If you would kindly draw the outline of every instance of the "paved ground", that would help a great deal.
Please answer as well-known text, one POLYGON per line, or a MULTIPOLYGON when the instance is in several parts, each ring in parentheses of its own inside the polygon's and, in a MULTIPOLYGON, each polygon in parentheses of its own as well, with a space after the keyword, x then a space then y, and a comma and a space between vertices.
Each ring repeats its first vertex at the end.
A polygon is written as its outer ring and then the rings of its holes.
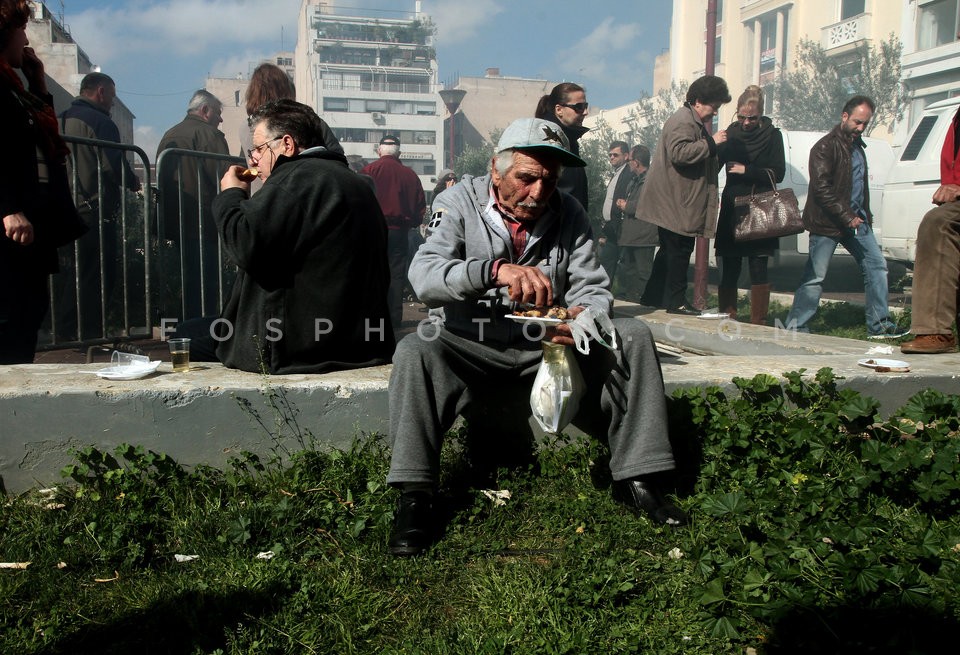
MULTIPOLYGON (((90 363, 109 362, 113 348, 113 343, 83 348, 43 348, 37 355, 35 363, 51 364, 68 363, 90 363)), ((843 301, 863 305, 864 299, 860 278, 848 276, 844 278, 839 276, 826 286, 823 296, 825 300, 843 301), (855 288, 858 284, 862 289, 858 292, 855 288)), ((153 360, 170 361, 166 343, 153 339, 140 339, 120 342, 139 349, 153 360)), ((402 336, 414 331, 419 322, 426 318, 426 309, 421 303, 407 302, 404 305, 403 321, 400 332, 402 336)), ((788 289, 787 282, 796 271, 781 271, 775 276, 770 276, 774 292, 774 299, 785 304, 792 303, 792 293, 776 293, 788 289)), ((909 297, 901 293, 890 293, 890 306, 902 308, 909 305, 909 297)), ((711 280, 708 290, 711 294, 716 295, 716 280, 711 280)), ((747 292, 741 288, 741 293, 747 292)))

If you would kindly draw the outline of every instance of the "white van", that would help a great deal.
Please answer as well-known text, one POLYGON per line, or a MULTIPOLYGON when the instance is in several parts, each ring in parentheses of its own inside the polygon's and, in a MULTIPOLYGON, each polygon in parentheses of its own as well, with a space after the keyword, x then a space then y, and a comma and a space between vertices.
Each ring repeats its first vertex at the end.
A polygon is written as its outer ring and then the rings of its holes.
POLYGON ((922 117, 913 130, 890 173, 884 192, 884 202, 882 212, 878 214, 880 219, 881 248, 886 258, 903 262, 912 267, 915 257, 916 241, 919 224, 926 212, 933 208, 932 195, 940 185, 940 153, 953 117, 960 103, 960 97, 933 103, 925 108, 922 117))
MULTIPOLYGON (((805 131, 795 131, 780 129, 783 137, 786 168, 784 179, 777 187, 790 187, 797 197, 801 212, 806 202, 809 183, 809 153, 815 143, 824 136, 827 132, 805 131)), ((875 217, 874 226, 879 238, 880 230, 877 219, 885 202, 885 184, 895 158, 891 145, 883 139, 864 137, 868 168, 871 211, 875 217)), ((805 232, 795 235, 781 238, 774 265, 784 259, 801 255, 806 256, 809 251, 809 233, 805 232)), ((726 179, 721 171, 720 185, 721 189, 726 179)), ((840 246, 837 250, 837 254, 849 254, 840 246)))

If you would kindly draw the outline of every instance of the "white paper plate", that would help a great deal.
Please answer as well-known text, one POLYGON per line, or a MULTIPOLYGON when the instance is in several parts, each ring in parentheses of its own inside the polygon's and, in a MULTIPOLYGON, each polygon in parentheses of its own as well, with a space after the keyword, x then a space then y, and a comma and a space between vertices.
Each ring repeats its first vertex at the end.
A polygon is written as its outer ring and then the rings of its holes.
POLYGON ((722 319, 729 318, 729 313, 713 312, 703 312, 695 317, 695 318, 706 319, 722 319))
POLYGON ((909 371, 909 363, 901 360, 877 358, 866 358, 858 361, 857 363, 862 366, 873 369, 884 368, 897 372, 909 371))
POLYGON ((162 361, 154 360, 145 365, 137 364, 117 366, 113 366, 96 371, 97 376, 104 379, 115 380, 133 380, 142 378, 155 372, 162 361))
POLYGON ((522 323, 530 323, 537 324, 548 327, 569 322, 570 319, 562 319, 542 317, 537 317, 523 316, 511 314, 507 314, 506 318, 522 323))

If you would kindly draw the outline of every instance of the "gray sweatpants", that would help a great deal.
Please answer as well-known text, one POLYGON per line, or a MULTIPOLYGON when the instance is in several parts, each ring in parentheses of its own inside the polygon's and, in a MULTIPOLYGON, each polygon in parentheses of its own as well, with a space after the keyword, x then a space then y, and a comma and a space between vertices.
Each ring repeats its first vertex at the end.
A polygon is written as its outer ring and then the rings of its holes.
MULTIPOLYGON (((394 357, 389 393, 392 458, 387 483, 396 484, 406 482, 437 483, 443 437, 458 416, 465 413, 477 401, 492 404, 481 408, 487 415, 505 411, 497 405, 499 392, 506 406, 517 407, 515 394, 522 393, 524 402, 528 398, 542 355, 539 341, 518 349, 476 342, 442 330, 434 340, 411 333, 398 344, 394 357)), ((576 355, 587 389, 574 424, 588 434, 608 437, 612 478, 618 480, 675 468, 668 438, 664 386, 657 353, 649 327, 637 319, 613 319, 619 339, 619 350, 612 352, 594 343, 588 356, 576 355)), ((528 403, 526 413, 511 418, 525 422, 530 415, 528 403)))

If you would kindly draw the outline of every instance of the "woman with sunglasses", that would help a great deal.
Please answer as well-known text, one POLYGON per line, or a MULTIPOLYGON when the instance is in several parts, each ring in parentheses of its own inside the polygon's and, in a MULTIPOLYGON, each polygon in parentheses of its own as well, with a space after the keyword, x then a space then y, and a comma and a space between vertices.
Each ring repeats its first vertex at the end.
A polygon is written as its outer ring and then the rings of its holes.
POLYGON ((727 128, 727 141, 717 147, 720 164, 725 165, 727 176, 722 198, 715 244, 716 253, 721 262, 721 279, 718 290, 720 311, 736 320, 738 283, 743 257, 747 257, 751 288, 751 323, 761 325, 766 324, 770 292, 767 270, 768 258, 774 255, 779 243, 777 238, 742 241, 735 241, 734 228, 738 219, 735 210, 735 197, 750 194, 753 188, 757 193, 771 190, 769 171, 777 183, 783 180, 785 173, 785 161, 783 141, 780 130, 773 126, 771 119, 763 115, 764 99, 762 88, 751 84, 738 99, 736 120, 727 128))
MULTIPOLYGON (((570 146, 570 151, 579 156, 579 140, 589 129, 582 126, 585 117, 590 114, 584 88, 574 83, 566 82, 555 86, 550 93, 541 97, 536 108, 535 117, 556 123, 566 135, 570 146)), ((562 173, 557 188, 566 192, 578 200, 586 211, 588 208, 588 188, 586 168, 565 167, 562 173)))

